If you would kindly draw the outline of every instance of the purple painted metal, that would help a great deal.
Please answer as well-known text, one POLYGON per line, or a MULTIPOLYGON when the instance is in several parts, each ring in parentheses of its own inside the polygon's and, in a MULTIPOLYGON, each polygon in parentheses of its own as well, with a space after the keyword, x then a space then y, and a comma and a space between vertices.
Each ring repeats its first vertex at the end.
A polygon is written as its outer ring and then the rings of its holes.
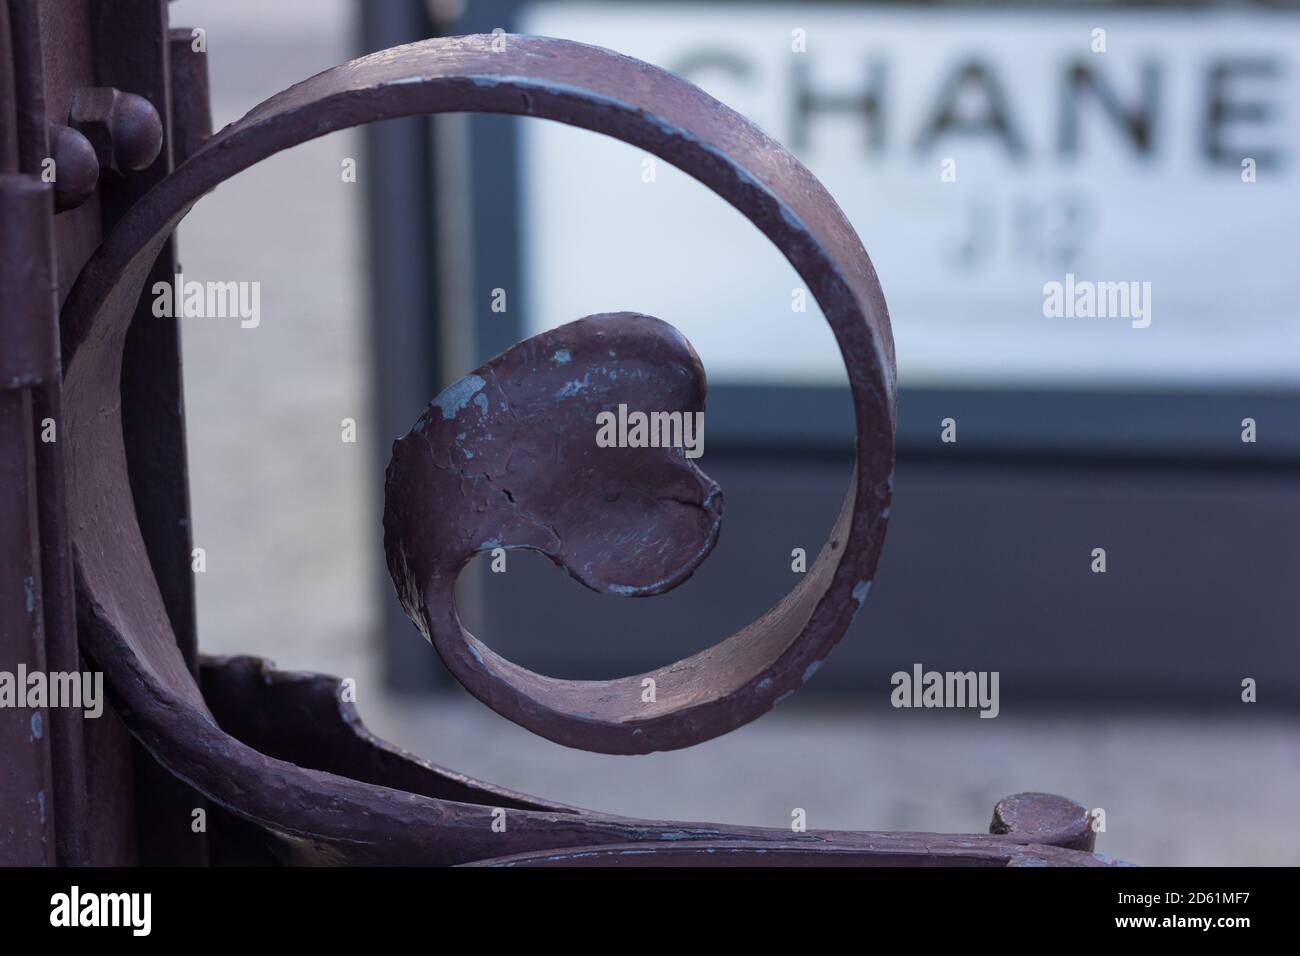
POLYGON ((34 176, 0 172, 0 279, 3 283, 3 294, 0 298, 0 323, 3 327, 5 348, 0 352, 0 389, 22 389, 57 381, 58 349, 55 315, 54 247, 50 213, 53 201, 53 187, 34 176))
MULTIPOLYGON (((0 670, 12 679, 24 670, 38 674, 50 668, 43 573, 49 556, 43 551, 35 405, 35 393, 57 379, 58 357, 55 317, 54 249, 52 228, 53 188, 34 175, 17 173, 29 157, 20 146, 19 128, 30 114, 25 93, 11 76, 0 81, 0 107, 17 106, 0 114, 0 670)), ((44 706, 32 708, 9 706, 0 715, 0 862, 27 865, 55 863, 58 851, 54 809, 58 786, 52 760, 52 711, 44 706)), ((0 11, 0 72, 7 72, 25 38, 13 31, 7 8, 0 11)), ((23 696, 28 691, 24 681, 8 691, 23 696)))
POLYGON ((49 131, 51 155, 58 173, 55 183, 55 211, 62 212, 78 207, 94 193, 100 177, 100 167, 95 148, 83 134, 67 125, 51 124, 49 131))
POLYGON ((1096 841, 1096 835, 1088 809, 1073 801, 1045 793, 1022 793, 1004 799, 995 806, 989 833, 1032 838, 1034 842, 1043 843, 1076 850, 1093 851, 1096 841))
POLYGON ((144 97, 109 87, 93 87, 79 90, 73 96, 68 119, 69 126, 83 134, 93 147, 102 171, 121 177, 149 168, 158 156, 163 144, 163 124, 157 109, 144 97))
MULTIPOLYGON (((8 675, 44 672, 48 665, 45 651, 37 515, 37 497, 31 417, 31 397, 28 389, 0 389, 0 445, 5 451, 0 460, 0 670, 8 675)), ((51 711, 46 708, 9 708, 0 723, 0 823, 0 861, 13 865, 41 865, 55 862, 54 791, 48 732, 51 711)), ((0 207, 6 183, 0 178, 0 207)), ((26 694, 26 680, 15 692, 26 694)), ((6 330, 0 321, 0 336, 6 330)))
MULTIPOLYGON (((396 115, 472 110, 539 116, 609 133, 680 166, 735 204, 782 249, 820 302, 845 356, 858 424, 857 468, 842 514, 822 555, 795 591, 762 619, 717 647, 663 673, 658 705, 648 713, 528 673, 494 657, 474 667, 472 637, 440 640, 439 649, 474 692, 515 720, 563 742, 622 753, 681 746, 722 733, 756 716, 803 683, 846 629, 874 574, 888 511, 894 413, 893 353, 883 298, 864 250, 832 199, 801 165, 753 126, 678 77, 610 52, 559 40, 508 36, 504 54, 491 36, 425 41, 346 63, 283 91, 197 148, 183 165, 127 207, 114 230, 80 274, 63 312, 64 404, 69 503, 83 650, 105 675, 131 731, 172 774, 271 836, 280 858, 296 862, 455 863, 602 845, 699 846, 701 862, 722 844, 753 857, 759 843, 783 854, 826 851, 860 862, 930 859, 945 838, 922 835, 806 832, 631 820, 551 805, 439 770, 361 736, 360 724, 329 678, 282 678, 235 663, 210 666, 201 689, 179 645, 140 528, 129 479, 121 413, 123 351, 141 290, 176 225, 199 198, 227 178, 282 149, 335 130, 396 115), (494 808, 505 811, 506 832, 496 832, 494 808), (277 714, 274 734, 266 731, 267 714, 277 714)), ((533 538, 522 524, 507 528, 515 546, 541 546, 587 583, 653 594, 688 576, 716 533, 717 499, 708 480, 679 461, 614 455, 586 477, 618 484, 619 521, 641 520, 674 551, 649 578, 610 553, 603 529, 582 515, 560 515, 568 540, 533 538), (677 508, 621 498, 645 490, 627 465, 643 463, 685 489, 677 508)), ((587 369, 602 332, 627 344, 619 368, 642 368, 648 377, 626 395, 702 408, 704 379, 684 340, 653 319, 623 316, 560 329, 542 340, 566 343, 587 369), (661 377, 672 367, 685 371, 679 384, 661 377)), ((455 617, 428 599, 443 597, 443 580, 467 560, 464 541, 406 541, 397 551, 420 563, 398 576, 413 608, 438 635, 455 617)), ((490 363, 497 395, 538 419, 534 401, 555 370, 527 378, 529 342, 490 363)), ((1014 834, 963 838, 965 862, 1097 862, 1088 854, 1027 852, 1014 834)), ((396 460, 391 540, 435 522, 396 460)), ((552 507, 556 488, 580 476, 562 472, 550 488, 540 466, 521 475, 520 495, 552 507)), ((497 500, 494 516, 509 523, 519 511, 497 500)), ((429 419, 441 451, 451 432, 429 419)), ((519 432, 519 448, 540 448, 536 435, 519 432)), ((478 535, 466 513, 457 529, 478 535)))
MULTIPOLYGON (((342 700, 340 681, 324 675, 276 671, 267 661, 252 657, 202 658, 202 693, 222 727, 243 743, 275 758, 397 791, 455 803, 465 813, 478 816, 482 830, 489 830, 494 809, 506 810, 507 829, 477 845, 473 854, 459 858, 483 865, 620 865, 624 866, 863 865, 1099 866, 1110 862, 1101 856, 1064 848, 1055 841, 1078 841, 1077 831, 1039 830, 1027 822, 1010 833, 967 835, 890 832, 810 831, 799 835, 788 830, 626 820, 514 792, 444 769, 396 748, 368 732, 353 705, 342 700), (520 852, 521 843, 536 841, 534 833, 522 840, 513 829, 522 822, 529 826, 549 816, 553 824, 551 849, 520 852)), ((273 858, 290 864, 355 860, 355 847, 332 854, 328 844, 278 840, 241 830, 242 841, 269 843, 273 858)), ((997 806, 1016 805, 1019 820, 1081 818, 1086 813, 1080 804, 1049 794, 1017 794, 997 806)), ((405 860, 401 843, 390 847, 394 863, 405 860)))
MULTIPOLYGON (((136 307, 124 348, 122 382, 122 416, 129 477, 140 528, 179 649, 192 673, 197 674, 197 644, 190 532, 188 479, 179 321, 152 315, 152 296, 143 296, 136 307)), ((151 164, 124 177, 105 177, 102 188, 105 228, 112 227, 143 194, 172 172, 179 146, 211 133, 203 71, 207 56, 186 46, 179 71, 165 5, 153 0, 121 0, 110 17, 97 5, 95 30, 115 33, 116 56, 98 58, 96 81, 138 94, 150 109, 136 101, 131 110, 136 126, 147 132, 154 127, 148 110, 153 110, 163 131, 161 147, 153 151, 151 136, 136 151, 157 153, 151 164), (129 14, 129 29, 121 30, 121 15, 129 14), (201 109, 194 102, 197 95, 206 100, 201 109)), ((207 861, 205 838, 191 829, 192 811, 206 805, 202 797, 162 768, 136 745, 133 757, 135 812, 139 822, 134 839, 140 862, 153 865, 197 865, 207 861)), ((179 270, 175 235, 161 249, 145 285, 172 280, 179 270)))
POLYGON ((168 31, 168 59, 171 72, 172 124, 171 146, 174 163, 181 164, 212 135, 207 58, 206 52, 194 49, 192 31, 186 28, 174 28, 168 31))
MULTIPOLYGON (((0 271, 19 269, 0 278, 0 312, 10 305, 20 321, 0 320, 0 364, 24 369, 15 378, 36 383, 24 386, 27 427, 5 433, 0 449, 16 470, 34 456, 40 565, 30 588, 40 605, 27 613, 42 626, 45 669, 66 673, 81 669, 76 635, 74 574, 65 495, 64 427, 57 310, 79 270, 120 213, 171 168, 165 161, 125 179, 99 178, 99 161, 87 139, 65 125, 78 92, 111 84, 165 107, 169 80, 166 68, 166 4, 160 0, 124 0, 110 5, 81 0, 0 0, 0 172, 16 170, 38 186, 49 157, 56 161, 55 204, 45 201, 22 216, 0 216, 19 252, 0 256, 0 271), (40 434, 35 444, 19 440, 40 434)), ((185 786, 161 771, 110 708, 100 720, 84 721, 75 708, 52 708, 40 722, 53 773, 52 781, 28 774, 4 774, 0 803, 13 798, 44 807, 60 864, 160 862, 163 855, 148 852, 149 836, 169 832, 159 813, 162 795, 185 786)), ((147 393, 173 417, 179 414, 179 375, 166 378, 164 351, 128 348, 123 406, 129 420, 135 393, 147 393)), ((133 487, 147 540, 150 523, 174 529, 187 512, 168 512, 176 499, 157 493, 163 485, 184 484, 183 434, 179 443, 146 460, 162 478, 144 493, 133 487)), ((106 117, 122 136, 122 159, 138 167, 166 141, 152 128, 159 109, 131 96, 113 97, 125 106, 119 117, 110 109, 106 117)), ((167 444, 166 417, 152 410, 147 444, 130 440, 134 483, 141 448, 157 449, 167 444)), ((25 710, 4 711, 0 736, 34 737, 25 710)), ((17 633, 0 620, 0 657, 31 660, 17 633)), ((189 810, 199 799, 190 791, 171 820, 188 834, 189 810)), ((187 592, 163 576, 169 605, 186 601, 187 592)), ((186 854, 200 841, 192 836, 172 844, 186 854)), ((3 530, 6 548, 21 536, 6 523, 3 530)), ((15 860, 0 847, 0 861, 15 860)))
POLYGON ((621 313, 588 317, 526 340, 450 387, 430 405, 409 435, 395 443, 387 480, 384 525, 389 567, 405 609, 460 682, 501 714, 556 741, 584 749, 628 753, 683 746, 731 728, 691 706, 721 695, 732 663, 726 650, 714 655, 715 663, 689 661, 645 675, 612 681, 558 681, 532 674, 504 660, 459 626, 453 593, 456 577, 476 554, 498 548, 538 550, 593 590, 630 596, 661 594, 687 579, 712 549, 721 527, 721 489, 674 448, 596 448, 596 414, 617 407, 693 414, 704 410, 705 380, 701 361, 679 331, 644 314, 621 313), (655 681, 655 694, 648 694, 646 680, 655 681))
MULTIPOLYGON (((60 22, 66 4, 47 3, 40 9, 33 0, 10 0, 0 8, 0 166, 6 172, 18 170, 36 182, 43 170, 42 163, 52 152, 47 136, 54 117, 46 110, 46 85, 61 83, 75 67, 76 56, 61 57, 51 66, 42 54, 44 31, 60 22)), ((51 671, 70 672, 80 667, 74 619, 73 574, 65 508, 62 444, 41 440, 32 445, 0 443, 15 462, 34 457, 39 551, 39 608, 33 611, 42 618, 45 666, 51 671)), ((29 328, 20 334, 51 341, 49 376, 30 389, 28 432, 46 434, 45 422, 62 423, 58 357, 57 308, 62 296, 56 280, 62 267, 80 268, 82 259, 67 261, 53 206, 38 211, 38 220, 24 222, 5 216, 0 218, 23 248, 19 262, 43 255, 47 258, 36 274, 15 282, 0 280, 5 304, 12 304, 29 328)), ((88 862, 86 831, 88 812, 83 725, 79 714, 68 708, 54 708, 46 714, 44 741, 48 746, 52 780, 10 773, 0 776, 8 785, 0 803, 14 798, 43 805, 54 834, 55 861, 68 866, 88 862)), ((2 723, 18 718, 19 733, 31 738, 23 710, 6 711, 2 723)), ((0 653, 9 654, 15 633, 0 626, 0 653)), ((6 352, 16 330, 7 322, 0 322, 6 352)), ((97 226, 91 224, 85 254, 99 238, 97 226)), ((6 250, 0 270, 13 266, 6 250)))
POLYGON ((835 867, 895 866, 983 866, 1006 867, 1039 866, 1104 866, 1105 859, 1046 845, 1007 846, 982 835, 950 835, 907 833, 876 833, 869 846, 840 840, 830 834, 814 843, 790 838, 783 841, 749 841, 742 839, 660 845, 632 844, 595 846, 514 855, 466 864, 477 867, 702 867, 804 866, 835 867))

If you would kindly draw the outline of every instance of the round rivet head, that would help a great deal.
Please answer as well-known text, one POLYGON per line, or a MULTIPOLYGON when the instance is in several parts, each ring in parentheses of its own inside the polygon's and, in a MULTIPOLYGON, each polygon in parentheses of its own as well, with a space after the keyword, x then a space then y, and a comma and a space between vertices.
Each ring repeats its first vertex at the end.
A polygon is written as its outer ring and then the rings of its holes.
POLYGON ((147 168, 155 161, 161 150, 163 135, 161 119, 153 104, 141 96, 129 93, 119 93, 111 116, 110 125, 116 169, 119 173, 139 171, 147 168))
POLYGON ((1092 828, 1088 809, 1075 801, 1052 794, 1025 791, 1005 798, 995 805, 990 834, 1006 835, 1029 842, 1089 851, 1095 848, 1096 835, 1092 828))
POLYGON ((52 124, 49 129, 50 158, 54 161, 54 196, 56 212, 63 212, 80 206, 95 191, 100 173, 100 166, 94 147, 84 135, 70 127, 52 124))
POLYGON ((102 171, 122 176, 145 169, 153 163, 161 151, 163 134, 161 118, 152 103, 143 97, 109 87, 81 88, 73 96, 69 111, 69 125, 87 138, 94 148, 102 171))

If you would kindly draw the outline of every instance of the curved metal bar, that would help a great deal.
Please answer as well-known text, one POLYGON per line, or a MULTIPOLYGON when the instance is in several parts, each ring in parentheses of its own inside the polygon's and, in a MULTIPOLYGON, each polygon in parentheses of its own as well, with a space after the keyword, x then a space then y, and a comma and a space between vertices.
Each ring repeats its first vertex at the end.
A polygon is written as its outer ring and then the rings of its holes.
MULTIPOLYGON (((794 265, 824 308, 847 365, 858 427, 855 479, 826 549, 788 596, 742 631, 701 653, 646 673, 602 682, 561 680, 533 673, 497 655, 460 625, 452 595, 456 577, 475 554, 496 546, 538 549, 596 590, 632 595, 659 594, 687 578, 717 540, 721 494, 693 465, 658 448, 594 452, 594 413, 609 407, 686 411, 703 409, 703 371, 688 343, 672 328, 642 315, 591 317, 521 343, 449 388, 395 447, 386 488, 385 538, 389 567, 408 613, 462 684, 499 713, 549 739, 574 747, 610 753, 643 753, 689 746, 745 724, 803 685, 845 632, 870 587, 885 530, 892 470, 894 367, 886 307, 866 252, 831 197, 797 160, 747 121, 677 78, 627 59, 597 65, 567 56, 523 104, 526 112, 594 128, 659 153, 712 188, 768 235, 794 265)), ((481 83, 493 90, 517 82, 517 78, 481 83)))
POLYGON ((453 673, 488 705, 540 734, 575 747, 628 754, 686 746, 725 732, 752 719, 803 684, 842 636, 870 586, 885 531, 893 463, 894 365, 888 319, 880 287, 858 237, 828 193, 796 159, 747 121, 682 79, 638 61, 566 41, 511 37, 504 53, 494 52, 490 37, 466 37, 408 45, 345 64, 282 92, 219 133, 135 206, 85 269, 64 311, 74 500, 84 506, 77 536, 77 557, 87 598, 117 614, 114 624, 136 654, 195 706, 202 702, 184 677, 153 589, 141 589, 142 566, 116 554, 130 534, 102 508, 105 497, 126 493, 104 462, 120 456, 120 434, 102 412, 115 408, 122 339, 145 273, 165 238, 197 199, 229 176, 286 147, 343 127, 396 115, 471 110, 538 116, 608 133, 672 161, 730 201, 779 246, 820 302, 846 360, 858 428, 856 471, 841 513, 821 556, 790 594, 753 624, 715 647, 656 672, 656 703, 641 707, 641 677, 591 683, 550 680, 510 664, 462 632, 450 599, 450 579, 419 546, 408 549, 421 606, 414 608, 453 673))
MULTIPOLYGON (((580 44, 541 38, 508 38, 506 53, 495 52, 491 36, 426 41, 378 53, 326 71, 277 95, 216 135, 132 208, 82 271, 63 311, 69 504, 84 650, 106 676, 129 727, 171 771, 222 805, 261 824, 310 857, 368 862, 456 862, 534 849, 660 839, 725 839, 731 834, 773 835, 706 825, 644 822, 509 809, 508 840, 492 832, 487 809, 376 786, 268 757, 221 731, 177 648, 137 525, 122 440, 119 391, 123 341, 149 268, 169 234, 199 198, 227 178, 278 151, 335 130, 393 116, 450 111, 487 111, 539 116, 614 135, 686 169, 740 209, 783 250, 820 302, 846 358, 858 426, 857 470, 828 547, 797 589, 754 626, 695 659, 670 694, 671 712, 639 739, 628 724, 597 726, 598 746, 616 751, 682 746, 750 720, 801 683, 844 632, 875 571, 889 500, 894 412, 893 354, 883 298, 859 240, 831 199, 807 171, 761 132, 684 81, 640 62, 580 44), (725 675, 721 684, 703 682, 692 675, 725 675)), ((503 700, 527 675, 486 674, 489 702, 528 724, 526 696, 503 700)), ((570 739, 584 718, 570 713, 554 735, 570 739)))
POLYGON ((982 835, 967 836, 908 833, 876 833, 868 846, 831 839, 815 846, 792 839, 778 842, 759 842, 740 840, 718 842, 702 841, 673 845, 650 845, 640 844, 604 845, 515 855, 465 864, 474 867, 694 867, 815 866, 867 867, 876 866, 940 866, 1043 867, 1069 866, 1102 867, 1112 864, 1104 857, 1046 845, 1010 845, 982 835))
MULTIPOLYGON (((492 809, 541 811, 565 816, 573 829, 593 823, 590 845, 555 844, 556 848, 520 853, 513 831, 495 834, 498 855, 479 861, 486 865, 855 865, 1095 866, 1113 862, 1102 855, 1080 852, 1077 827, 1062 821, 1086 819, 1085 808, 1063 797, 1037 793, 1018 794, 998 802, 990 835, 769 830, 718 826, 710 837, 700 825, 649 824, 615 818, 505 790, 434 765, 378 739, 367 730, 354 706, 341 698, 339 679, 317 674, 278 671, 267 661, 250 657, 218 658, 202 658, 203 694, 224 728, 245 744, 305 768, 328 771, 355 780, 461 804, 475 804, 482 820, 492 809), (620 843, 614 836, 621 824, 628 841, 620 843)), ((283 840, 278 854, 290 863, 353 859, 354 847, 283 840)), ((509 828, 521 820, 512 811, 508 816, 509 828)))
POLYGON ((503 659, 459 625, 453 591, 459 573, 476 554, 498 548, 538 550, 593 590, 633 597, 661 593, 686 580, 713 547, 721 524, 721 490, 676 447, 597 448, 597 416, 616 408, 694 415, 704 409, 704 374, 698 358, 677 329, 649 316, 623 313, 588 317, 523 341, 447 389, 429 407, 408 435, 395 443, 387 478, 384 526, 389 568, 406 611, 462 683, 501 714, 553 740, 583 749, 625 753, 684 746, 726 731, 758 713, 780 682, 782 660, 796 642, 820 639, 803 616, 768 615, 721 647, 646 674, 605 681, 564 681, 533 674, 503 659))

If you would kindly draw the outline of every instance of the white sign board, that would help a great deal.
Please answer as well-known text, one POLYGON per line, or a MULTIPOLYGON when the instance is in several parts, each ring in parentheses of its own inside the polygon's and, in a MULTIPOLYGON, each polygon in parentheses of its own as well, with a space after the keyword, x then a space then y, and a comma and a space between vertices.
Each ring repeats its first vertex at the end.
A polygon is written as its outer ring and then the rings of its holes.
MULTIPOLYGON (((877 268, 890 307, 902 385, 1092 387, 1298 387, 1300 377, 1300 14, 1238 9, 1215 11, 784 5, 594 4, 556 1, 525 6, 520 31, 596 43, 681 73, 748 117, 797 154, 825 184, 854 224, 877 268)), ((844 380, 839 352, 814 303, 798 312, 798 276, 761 235, 725 202, 669 165, 613 140, 552 123, 523 122, 523 249, 530 334, 596 311, 648 312, 679 326, 700 352, 711 381, 829 384, 844 380)))

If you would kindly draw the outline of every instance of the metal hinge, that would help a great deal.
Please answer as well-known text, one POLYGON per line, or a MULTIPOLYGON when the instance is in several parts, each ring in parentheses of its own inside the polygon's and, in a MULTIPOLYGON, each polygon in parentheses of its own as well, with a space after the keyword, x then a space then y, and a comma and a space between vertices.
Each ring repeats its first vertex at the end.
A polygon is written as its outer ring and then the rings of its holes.
POLYGON ((54 381, 58 376, 57 290, 53 234, 53 186, 31 175, 0 174, 0 389, 23 388, 54 381))

